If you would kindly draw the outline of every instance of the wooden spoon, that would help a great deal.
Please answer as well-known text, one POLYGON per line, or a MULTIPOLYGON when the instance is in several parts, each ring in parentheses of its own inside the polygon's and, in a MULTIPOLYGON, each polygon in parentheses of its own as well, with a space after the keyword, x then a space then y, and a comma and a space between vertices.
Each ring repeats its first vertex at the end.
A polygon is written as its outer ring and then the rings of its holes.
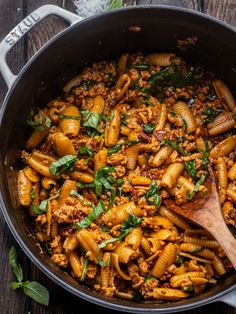
POLYGON ((212 168, 209 166, 208 170, 209 174, 205 184, 209 192, 205 196, 201 198, 197 198, 195 201, 179 206, 172 200, 165 200, 164 202, 167 207, 180 215, 201 226, 211 233, 218 242, 236 270, 236 240, 231 233, 228 228, 224 220, 221 209, 221 206, 215 180, 214 174, 212 168))

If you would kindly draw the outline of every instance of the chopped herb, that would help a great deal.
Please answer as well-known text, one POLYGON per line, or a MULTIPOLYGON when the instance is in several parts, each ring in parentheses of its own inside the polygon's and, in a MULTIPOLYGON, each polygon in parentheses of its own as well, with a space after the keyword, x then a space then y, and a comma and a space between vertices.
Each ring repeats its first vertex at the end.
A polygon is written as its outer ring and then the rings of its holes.
POLYGON ((35 198, 35 193, 33 189, 31 187, 30 192, 30 198, 32 202, 35 198))
POLYGON ((192 285, 191 286, 181 287, 181 290, 185 292, 189 292, 194 291, 194 289, 192 285))
POLYGON ((118 178, 116 181, 117 187, 117 192, 118 196, 121 196, 122 194, 122 187, 124 183, 124 180, 122 178, 118 178))
POLYGON ((127 140, 125 143, 125 145, 129 147, 133 145, 141 142, 141 140, 127 140))
POLYGON ((176 259, 175 264, 179 265, 183 264, 184 260, 184 258, 185 257, 181 256, 178 255, 176 259))
POLYGON ((121 117, 121 126, 124 125, 122 126, 127 126, 126 118, 129 116, 127 114, 123 114, 122 112, 121 117))
POLYGON ((196 162, 195 160, 191 160, 189 161, 188 161, 184 163, 185 167, 185 169, 190 177, 195 181, 197 178, 197 172, 198 172, 196 168, 196 162))
POLYGON ((80 189, 84 188, 86 186, 81 182, 77 182, 77 187, 80 189))
POLYGON ((108 8, 108 10, 116 9, 124 7, 123 6, 123 1, 121 0, 111 0, 110 4, 108 8))
POLYGON ((184 131, 187 131, 187 123, 185 119, 183 117, 182 119, 183 127, 184 131))
POLYGON ((48 201, 55 199, 59 197, 60 191, 62 189, 59 189, 56 193, 56 194, 45 200, 41 201, 40 205, 39 206, 38 208, 36 205, 32 205, 32 208, 34 212, 36 215, 40 215, 45 212, 47 211, 48 203, 48 201))
POLYGON ((51 122, 50 118, 45 115, 44 113, 40 112, 40 113, 36 115, 36 118, 34 117, 35 115, 33 111, 31 111, 30 115, 26 121, 28 125, 29 125, 33 128, 38 131, 44 131, 50 128, 51 124, 51 122))
POLYGON ((146 275, 144 278, 144 283, 145 283, 149 280, 157 280, 157 278, 155 278, 155 277, 150 275, 146 275))
POLYGON ((64 120, 68 119, 71 120, 80 120, 80 116, 73 116, 65 115, 61 114, 60 116, 59 114, 59 119, 64 120))
POLYGON ((107 210, 109 210, 112 206, 114 202, 116 195, 116 189, 114 188, 110 190, 109 202, 107 210))
POLYGON ((187 154, 184 149, 177 144, 177 143, 170 140, 167 140, 167 144, 184 156, 188 155, 187 154))
POLYGON ((195 195, 199 190, 200 185, 205 181, 206 177, 206 175, 202 175, 198 181, 196 183, 194 187, 194 188, 193 192, 189 195, 188 193, 187 197, 187 200, 192 200, 195 195))
POLYGON ((73 226, 72 228, 74 229, 81 228, 87 228, 94 220, 98 218, 98 216, 104 211, 105 205, 104 207, 104 203, 101 199, 98 204, 94 208, 92 212, 89 215, 79 222, 76 222, 73 226))
POLYGON ((97 81, 93 80, 84 80, 79 86, 83 87, 85 90, 89 90, 90 88, 95 86, 97 83, 97 81))
POLYGON ((156 209, 160 202, 161 201, 159 187, 157 185, 156 181, 152 181, 151 185, 148 191, 146 192, 145 197, 147 204, 151 205, 155 205, 156 209))
POLYGON ((92 128, 88 128, 87 133, 88 137, 93 137, 97 135, 100 135, 101 134, 100 131, 97 130, 92 128))
POLYGON ((115 182, 115 178, 110 175, 111 172, 116 172, 115 168, 108 166, 106 166, 101 168, 96 171, 93 184, 94 184, 96 194, 100 196, 102 192, 103 188, 107 190, 112 190, 113 188, 112 184, 116 183, 115 182))
POLYGON ((71 190, 70 192, 70 196, 74 196, 79 198, 82 202, 84 205, 91 205, 93 204, 89 201, 84 201, 84 200, 83 196, 79 194, 76 190, 71 190))
POLYGON ((153 124, 149 123, 148 124, 144 124, 143 126, 143 130, 147 133, 152 133, 155 127, 153 124))
POLYGON ((134 290, 133 292, 132 299, 133 302, 141 302, 139 301, 143 300, 143 296, 142 295, 138 290, 134 290))
POLYGON ((88 263, 89 263, 89 259, 87 258, 86 258, 83 263, 83 266, 81 274, 80 281, 84 281, 86 276, 88 263))
POLYGON ((107 244, 115 242, 119 240, 118 238, 111 238, 109 239, 104 241, 99 244, 98 247, 100 249, 104 248, 107 244))
POLYGON ((90 110, 81 110, 81 112, 83 119, 83 126, 88 127, 89 127, 96 130, 96 131, 100 132, 98 125, 100 121, 100 115, 98 113, 89 111, 90 110))
POLYGON ((100 256, 99 258, 98 256, 98 264, 103 267, 105 267, 109 265, 109 261, 108 260, 105 262, 102 261, 100 256))
POLYGON ((108 155, 110 155, 114 153, 116 153, 121 150, 122 146, 122 144, 116 144, 116 145, 108 149, 108 155))
POLYGON ((131 214, 130 214, 128 218, 122 223, 120 231, 121 231, 121 233, 128 229, 133 228, 140 224, 142 220, 141 218, 136 216, 137 215, 131 214))
POLYGON ((147 63, 143 62, 138 62, 140 63, 133 64, 132 67, 138 69, 143 70, 145 70, 149 69, 149 65, 147 63))
POLYGON ((213 120, 217 117, 219 113, 218 111, 211 108, 207 108, 203 113, 203 114, 205 117, 204 122, 207 124, 213 122, 213 120))
POLYGON ((207 166, 210 153, 209 145, 207 140, 203 142, 205 142, 205 150, 198 149, 199 152, 202 153, 202 157, 200 158, 202 162, 201 165, 201 169, 204 169, 202 170, 206 169, 207 166))
POLYGON ((176 112, 170 109, 168 110, 169 112, 172 116, 176 116, 176 112))
POLYGON ((143 99, 144 103, 148 104, 150 106, 155 106, 155 104, 154 103, 150 101, 150 97, 148 96, 144 96, 143 99))
POLYGON ((191 250, 188 252, 194 254, 199 252, 203 250, 203 248, 202 247, 198 247, 198 248, 191 250))
POLYGON ((87 155, 88 156, 85 160, 85 165, 88 165, 89 160, 95 155, 95 152, 90 148, 86 146, 82 146, 81 148, 80 146, 79 153, 79 154, 83 155, 87 155))
POLYGON ((58 176, 62 173, 71 169, 74 163, 77 159, 78 158, 72 155, 67 155, 63 157, 56 161, 51 164, 49 169, 52 174, 58 176))
POLYGON ((27 281, 23 282, 23 273, 21 265, 17 262, 17 255, 16 251, 14 247, 12 247, 9 252, 9 262, 18 281, 19 282, 12 282, 10 283, 10 287, 15 290, 15 289, 21 288, 25 294, 30 297, 35 301, 43 305, 48 305, 49 303, 49 293, 47 289, 36 281, 27 281))

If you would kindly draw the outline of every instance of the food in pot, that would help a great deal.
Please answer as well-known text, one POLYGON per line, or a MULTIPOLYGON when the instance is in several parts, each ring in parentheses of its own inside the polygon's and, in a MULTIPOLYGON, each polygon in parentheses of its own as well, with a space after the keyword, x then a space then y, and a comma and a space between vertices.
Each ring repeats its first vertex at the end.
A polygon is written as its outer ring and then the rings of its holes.
POLYGON ((173 199, 180 206, 209 194, 206 183, 207 177, 207 165, 212 165, 217 180, 224 219, 234 232, 236 222, 234 205, 236 201, 236 136, 233 132, 235 125, 235 101, 227 85, 202 68, 188 64, 173 53, 155 53, 144 56, 140 53, 134 54, 124 53, 117 62, 102 61, 86 68, 65 86, 63 95, 51 101, 44 108, 32 113, 26 122, 34 129, 26 143, 26 150, 22 150, 22 158, 26 165, 18 173, 18 194, 21 205, 25 207, 33 221, 37 238, 56 264, 74 277, 79 282, 88 285, 105 296, 137 301, 144 299, 174 301, 190 297, 212 287, 232 266, 219 245, 208 232, 191 224, 170 210, 165 204, 166 200, 173 199))

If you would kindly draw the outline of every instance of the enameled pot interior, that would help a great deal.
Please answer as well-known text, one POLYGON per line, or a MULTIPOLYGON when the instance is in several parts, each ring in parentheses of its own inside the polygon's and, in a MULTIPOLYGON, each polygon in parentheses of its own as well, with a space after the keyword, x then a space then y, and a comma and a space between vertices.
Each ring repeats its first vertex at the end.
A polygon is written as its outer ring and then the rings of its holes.
POLYGON ((0 181, 2 197, 2 207, 4 215, 14 235, 18 240, 25 251, 38 266, 53 279, 70 291, 90 301, 113 308, 134 312, 157 311, 167 312, 187 309, 196 306, 212 301, 223 292, 236 284, 236 275, 232 274, 228 276, 212 289, 201 294, 191 299, 178 302, 159 304, 151 302, 145 303, 135 303, 118 300, 108 300, 99 294, 82 286, 53 264, 48 256, 40 254, 33 239, 29 236, 30 232, 30 225, 24 209, 20 207, 17 199, 16 182, 17 178, 16 174, 20 164, 20 152, 24 147, 29 131, 26 127, 25 121, 32 107, 38 107, 46 105, 48 101, 61 93, 62 86, 85 66, 99 60, 114 60, 123 52, 132 52, 141 51, 146 52, 175 51, 177 55, 182 55, 187 61, 202 65, 215 73, 232 87, 236 79, 236 47, 234 43, 236 39, 236 34, 233 29, 204 16, 179 9, 150 7, 143 8, 139 7, 113 12, 88 19, 78 24, 73 26, 48 44, 37 57, 31 60, 13 87, 5 101, 0 128, 0 138, 1 148, 0 181), (178 39, 184 39, 195 35, 198 39, 195 46, 181 52, 178 48, 178 39), (140 27, 140 31, 136 32, 130 30, 131 25, 140 27))

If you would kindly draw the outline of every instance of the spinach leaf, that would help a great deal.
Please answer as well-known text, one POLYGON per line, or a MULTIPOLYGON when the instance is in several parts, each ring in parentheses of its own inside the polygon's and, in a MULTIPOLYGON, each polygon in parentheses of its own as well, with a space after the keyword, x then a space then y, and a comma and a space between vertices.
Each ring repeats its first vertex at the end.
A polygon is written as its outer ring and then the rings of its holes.
POLYGON ((98 204, 94 208, 92 212, 89 215, 79 222, 77 222, 74 224, 72 228, 74 229, 83 228, 87 228, 94 220, 98 218, 98 217, 104 210, 105 206, 103 201, 101 199, 98 204))
POLYGON ((114 153, 116 153, 121 150, 122 146, 122 144, 116 144, 116 145, 108 149, 108 155, 110 155, 114 153))
POLYGON ((202 175, 198 181, 196 183, 194 187, 194 188, 193 192, 189 195, 187 195, 187 200, 192 200, 195 195, 199 190, 200 184, 201 186, 202 182, 203 184, 206 178, 206 175, 202 175))
POLYGON ((188 161, 184 163, 185 169, 190 177, 195 181, 197 177, 197 172, 198 172, 196 168, 196 162, 195 160, 192 160, 188 161))
POLYGON ((161 200, 160 195, 159 187, 157 185, 156 181, 152 181, 151 185, 148 191, 146 192, 145 197, 147 204, 151 205, 155 205, 156 208, 160 203, 161 200))
POLYGON ((67 155, 63 157, 56 161, 51 164, 49 169, 52 174, 58 176, 62 173, 66 171, 67 170, 71 169, 74 163, 77 159, 77 157, 72 155, 67 155))
POLYGON ((27 124, 33 128, 38 131, 44 131, 50 128, 51 124, 51 119, 48 117, 42 112, 36 115, 36 119, 35 116, 35 115, 33 111, 31 111, 31 112, 26 122, 27 122, 27 124))
POLYGON ((122 223, 120 231, 121 231, 121 233, 131 228, 133 228, 140 224, 142 220, 139 216, 138 218, 135 214, 130 214, 128 218, 122 223))
POLYGON ((95 154, 95 152, 90 148, 85 146, 81 146, 83 147, 80 147, 79 152, 79 154, 83 155, 87 155, 88 156, 85 160, 85 165, 87 165, 89 161, 95 154))
POLYGON ((155 127, 153 124, 149 123, 148 124, 144 124, 143 126, 143 130, 147 133, 150 133, 148 134, 152 133, 155 127))
POLYGON ((188 155, 187 154, 183 148, 179 146, 176 142, 174 142, 171 140, 167 140, 167 144, 184 156, 188 155))

